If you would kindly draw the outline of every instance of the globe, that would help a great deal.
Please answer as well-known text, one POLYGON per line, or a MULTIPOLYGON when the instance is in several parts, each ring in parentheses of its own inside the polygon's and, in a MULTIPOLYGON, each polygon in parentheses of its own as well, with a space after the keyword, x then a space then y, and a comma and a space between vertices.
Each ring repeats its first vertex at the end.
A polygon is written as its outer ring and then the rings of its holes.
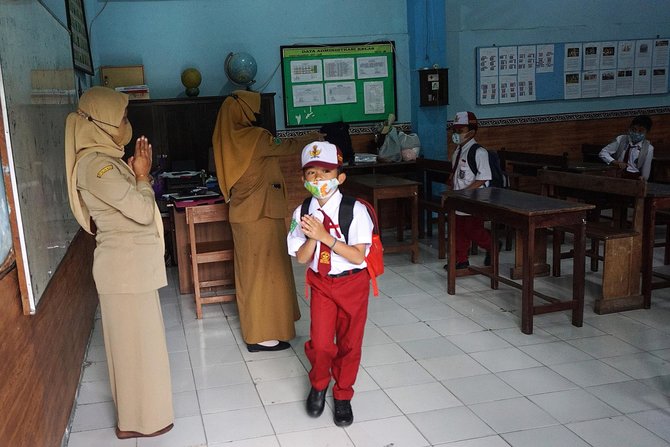
POLYGON ((232 83, 242 86, 248 87, 254 83, 257 70, 257 65, 255 59, 250 54, 242 52, 236 53, 231 52, 227 57, 224 64, 225 73, 232 83))
POLYGON ((181 80, 182 84, 186 87, 186 92, 185 90, 187 96, 198 96, 199 92, 199 85, 201 84, 202 78, 200 73, 197 69, 193 68, 187 68, 182 72, 181 76, 181 80))

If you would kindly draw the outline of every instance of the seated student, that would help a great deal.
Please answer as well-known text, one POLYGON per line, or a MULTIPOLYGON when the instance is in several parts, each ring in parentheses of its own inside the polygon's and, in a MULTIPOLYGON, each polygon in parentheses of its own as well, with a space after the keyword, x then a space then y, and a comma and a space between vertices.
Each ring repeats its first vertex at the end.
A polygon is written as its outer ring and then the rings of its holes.
POLYGON ((647 181, 650 174, 654 148, 652 144, 646 139, 646 135, 650 132, 652 126, 652 122, 650 117, 646 115, 640 115, 633 118, 627 134, 620 135, 600 151, 599 156, 605 163, 617 166, 623 170, 623 177, 636 179, 642 177, 647 181))
MULTIPOLYGON (((478 121, 473 112, 457 112, 452 127, 452 140, 457 146, 452 159, 452 173, 447 183, 447 187, 454 190, 473 189, 485 187, 492 178, 487 151, 482 146, 473 148, 477 143, 474 138, 478 128, 478 121), (468 162, 468 154, 469 150, 476 150, 475 158, 477 173, 473 172, 468 162)), ((468 252, 472 241, 476 242, 480 247, 486 250, 487 255, 484 262, 485 265, 490 265, 491 233, 484 228, 484 220, 479 217, 473 216, 457 211, 455 216, 456 226, 456 269, 465 269, 469 268, 468 252)), ((443 267, 448 268, 448 264, 443 267)))

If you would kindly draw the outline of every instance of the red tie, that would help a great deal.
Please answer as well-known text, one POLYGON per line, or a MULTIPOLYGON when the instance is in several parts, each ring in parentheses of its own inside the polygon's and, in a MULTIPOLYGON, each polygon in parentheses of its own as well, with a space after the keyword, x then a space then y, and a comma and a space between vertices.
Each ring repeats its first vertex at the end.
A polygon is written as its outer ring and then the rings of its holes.
MULTIPOLYGON (((318 262, 318 271, 320 275, 325 276, 329 275, 331 264, 331 249, 326 243, 320 242, 320 248, 318 262)), ((330 218, 322 209, 318 209, 322 214, 324 218, 323 223, 326 230, 330 233, 330 229, 335 229, 336 234, 339 239, 340 233, 338 229, 339 225, 335 225, 330 218)))

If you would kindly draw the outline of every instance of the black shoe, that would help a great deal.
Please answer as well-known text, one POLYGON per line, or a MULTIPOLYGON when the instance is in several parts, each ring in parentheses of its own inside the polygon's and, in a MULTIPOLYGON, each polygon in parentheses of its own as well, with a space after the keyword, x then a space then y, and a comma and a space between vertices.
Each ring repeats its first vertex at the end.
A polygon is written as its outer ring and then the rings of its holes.
POLYGON ((351 425, 353 422, 353 414, 350 402, 350 400, 342 400, 334 399, 334 423, 338 426, 342 427, 351 425))
POLYGON ((324 410, 327 387, 320 391, 318 391, 312 387, 309 394, 307 398, 306 405, 307 414, 311 417, 315 418, 320 416, 324 410))
POLYGON ((290 343, 283 341, 279 341, 278 345, 272 346, 266 346, 258 344, 247 344, 247 348, 249 352, 273 351, 279 351, 287 349, 291 347, 290 343))
MULTIPOLYGON (((469 268, 469 261, 466 260, 466 261, 456 263, 456 267, 455 265, 456 270, 463 270, 469 268)), ((446 270, 448 270, 448 264, 446 264, 442 267, 446 270)))

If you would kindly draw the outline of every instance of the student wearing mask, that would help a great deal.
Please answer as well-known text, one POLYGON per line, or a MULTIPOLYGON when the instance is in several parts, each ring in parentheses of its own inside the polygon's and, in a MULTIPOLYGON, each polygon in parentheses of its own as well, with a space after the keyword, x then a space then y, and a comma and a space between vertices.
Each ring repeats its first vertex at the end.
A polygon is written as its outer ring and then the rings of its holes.
MULTIPOLYGON (((452 125, 452 140, 457 146, 452 158, 452 173, 447 183, 447 187, 454 190, 474 189, 485 187, 492 178, 487 151, 482 147, 472 147, 476 144, 475 137, 478 127, 478 122, 474 113, 465 111, 457 113, 452 125), (477 173, 473 172, 468 162, 468 153, 472 150, 476 150, 475 157, 477 173)), ((484 264, 490 265, 491 236, 489 231, 484 228, 484 220, 479 217, 473 216, 457 211, 455 216, 456 224, 456 269, 465 269, 469 268, 468 251, 473 241, 488 252, 484 264)))
POLYGON ((599 156, 605 163, 616 166, 622 170, 622 177, 636 179, 641 177, 648 181, 650 175, 654 149, 653 145, 647 139, 647 135, 650 131, 652 126, 652 122, 650 117, 646 115, 640 115, 633 118, 627 133, 618 136, 600 151, 599 156))

